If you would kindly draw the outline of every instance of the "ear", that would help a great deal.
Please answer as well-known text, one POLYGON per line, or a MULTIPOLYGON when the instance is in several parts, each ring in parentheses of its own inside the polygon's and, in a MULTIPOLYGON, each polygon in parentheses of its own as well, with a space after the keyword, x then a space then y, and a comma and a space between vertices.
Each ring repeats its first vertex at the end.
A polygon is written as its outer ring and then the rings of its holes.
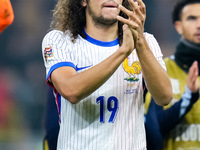
POLYGON ((176 21, 174 25, 175 25, 175 28, 180 35, 182 35, 183 32, 182 27, 182 22, 180 21, 176 21))
POLYGON ((82 6, 85 7, 87 6, 87 4, 86 0, 82 0, 82 6))

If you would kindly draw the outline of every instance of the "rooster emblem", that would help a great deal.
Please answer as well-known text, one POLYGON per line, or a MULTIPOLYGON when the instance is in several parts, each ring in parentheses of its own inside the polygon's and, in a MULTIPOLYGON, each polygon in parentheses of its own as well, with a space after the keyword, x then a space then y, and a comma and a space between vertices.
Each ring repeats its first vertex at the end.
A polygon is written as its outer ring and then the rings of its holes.
POLYGON ((137 81, 140 79, 136 78, 135 74, 140 74, 141 72, 141 66, 139 61, 134 61, 130 67, 128 63, 128 58, 126 58, 123 63, 123 65, 124 71, 128 73, 129 77, 127 78, 125 78, 125 80, 130 81, 132 82, 137 81))

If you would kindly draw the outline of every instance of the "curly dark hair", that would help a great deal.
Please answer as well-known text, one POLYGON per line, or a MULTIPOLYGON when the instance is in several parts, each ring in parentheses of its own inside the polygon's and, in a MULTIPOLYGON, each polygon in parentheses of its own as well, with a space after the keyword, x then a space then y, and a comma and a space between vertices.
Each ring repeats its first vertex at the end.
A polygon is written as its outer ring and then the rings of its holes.
MULTIPOLYGON (((79 34, 80 35, 84 37, 85 37, 85 33, 84 35, 83 31, 86 24, 85 8, 82 5, 83 0, 58 0, 58 2, 54 10, 53 11, 53 19, 50 26, 52 30, 53 29, 56 29, 65 32, 68 30, 70 31, 71 35, 70 34, 72 41, 75 41, 79 34)), ((123 23, 119 22, 118 25, 118 32, 119 42, 120 46, 122 44, 123 36, 123 31, 122 29, 123 23)), ((122 4, 125 7, 130 10, 131 10, 130 4, 129 4, 128 0, 124 0, 122 4)), ((125 17, 123 18, 128 18, 127 15, 122 12, 120 12, 120 16, 125 17)), ((88 4, 89 1, 90 0, 86 0, 88 4)))
POLYGON ((172 14, 172 22, 175 23, 176 21, 180 21, 181 19, 182 11, 184 7, 191 4, 200 3, 200 0, 182 0, 178 1, 174 7, 172 14))

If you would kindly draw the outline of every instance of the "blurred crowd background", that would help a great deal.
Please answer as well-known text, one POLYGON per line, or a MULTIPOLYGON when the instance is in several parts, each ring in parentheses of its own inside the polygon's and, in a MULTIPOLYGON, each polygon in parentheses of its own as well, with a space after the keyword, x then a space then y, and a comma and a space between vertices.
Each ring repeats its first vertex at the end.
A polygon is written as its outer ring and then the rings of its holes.
MULTIPOLYGON (((43 38, 48 31, 52 15, 52 11, 57 1, 55 0, 11 0, 15 16, 14 22, 0 35, 0 112, 0 149, 5 150, 42 150, 42 145, 44 134, 44 117, 47 98, 47 90, 48 88, 45 81, 45 68, 43 64, 41 44, 43 38)), ((147 12, 147 17, 145 25, 145 31, 154 35, 160 46, 165 57, 174 53, 176 44, 179 39, 179 37, 174 28, 171 19, 171 14, 173 6, 177 0, 145 0, 147 12)))

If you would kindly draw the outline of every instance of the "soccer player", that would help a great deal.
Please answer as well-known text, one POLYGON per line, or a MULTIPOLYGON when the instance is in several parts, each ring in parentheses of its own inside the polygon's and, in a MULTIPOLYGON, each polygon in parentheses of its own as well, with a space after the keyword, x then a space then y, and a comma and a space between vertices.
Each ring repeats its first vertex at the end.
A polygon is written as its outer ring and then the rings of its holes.
POLYGON ((149 101, 149 94, 147 94, 146 99, 146 118, 147 144, 150 150, 158 150, 162 149, 167 150, 179 150, 199 149, 200 145, 199 139, 200 135, 200 100, 199 102, 200 68, 199 69, 200 60, 200 0, 180 0, 175 6, 172 15, 173 22, 175 27, 177 31, 181 36, 181 38, 177 45, 175 55, 165 58, 165 63, 167 68, 167 72, 171 79, 173 90, 174 98, 170 104, 164 108, 155 104, 153 100, 149 101), (164 139, 164 145, 162 144, 164 139))
POLYGON ((166 105, 172 100, 172 90, 169 78, 165 70, 165 66, 160 48, 157 42, 153 36, 147 33, 143 33, 146 14, 145 4, 140 0, 135 1, 131 0, 59 0, 57 5, 54 11, 53 30, 48 33, 43 40, 42 46, 44 62, 46 69, 46 79, 48 84, 54 87, 60 120, 60 127, 57 150, 80 150, 88 149, 103 150, 107 149, 111 150, 116 149, 123 150, 127 149, 138 150, 146 150, 146 141, 143 114, 144 116, 143 98, 144 78, 146 86, 153 96, 156 102, 160 105, 166 105))
POLYGON ((14 15, 12 6, 10 0, 0 0, 0 33, 8 26, 12 23, 14 19, 14 15))

